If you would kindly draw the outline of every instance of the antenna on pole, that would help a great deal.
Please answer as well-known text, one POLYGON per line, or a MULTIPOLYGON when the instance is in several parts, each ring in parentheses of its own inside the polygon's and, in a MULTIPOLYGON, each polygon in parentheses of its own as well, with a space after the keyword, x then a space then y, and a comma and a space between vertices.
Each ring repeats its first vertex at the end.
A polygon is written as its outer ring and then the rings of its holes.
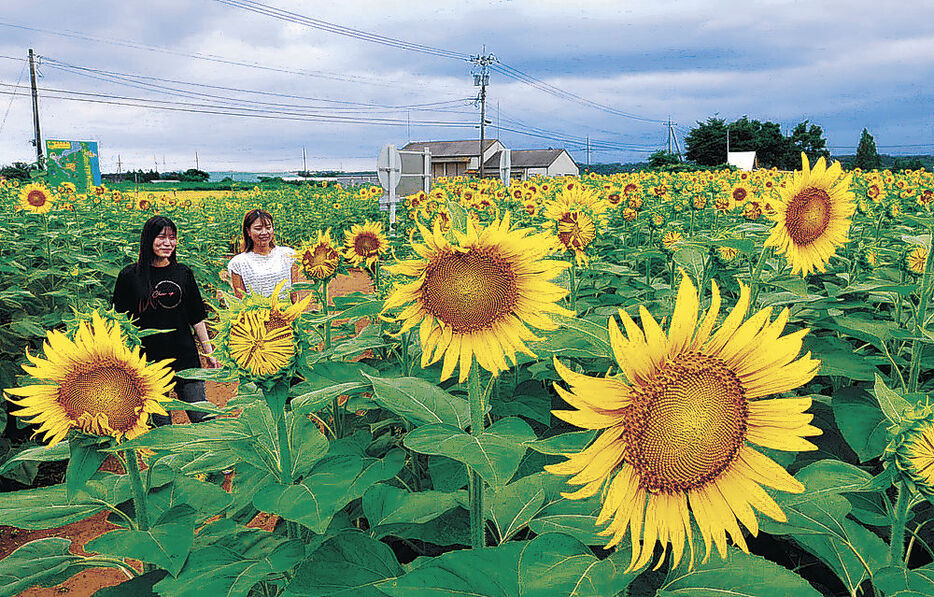
POLYGON ((482 88, 474 104, 479 103, 481 111, 480 118, 479 164, 479 176, 482 180, 484 176, 484 162, 485 118, 486 88, 489 82, 489 66, 499 61, 492 53, 486 55, 485 44, 482 48, 481 54, 470 57, 470 61, 474 66, 473 73, 474 85, 482 88))
POLYGON ((44 169, 44 159, 42 145, 38 107, 38 99, 36 70, 34 52, 31 48, 28 51, 28 56, 30 71, 31 83, 32 101, 34 121, 34 143, 36 150, 37 162, 39 169, 44 169))

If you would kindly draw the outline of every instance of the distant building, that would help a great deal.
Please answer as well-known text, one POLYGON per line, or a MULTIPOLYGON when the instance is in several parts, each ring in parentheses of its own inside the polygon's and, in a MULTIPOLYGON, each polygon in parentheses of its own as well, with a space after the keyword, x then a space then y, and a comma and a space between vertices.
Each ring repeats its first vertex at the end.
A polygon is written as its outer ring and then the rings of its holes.
POLYGON ((744 152, 728 152, 727 157, 727 163, 741 170, 750 171, 758 167, 757 157, 755 151, 746 151, 744 152))
MULTIPOLYGON (((511 150, 511 178, 517 178, 523 180, 536 176, 562 176, 566 175, 579 176, 579 167, 565 149, 531 149, 529 150, 511 150)), ((485 172, 491 172, 498 175, 501 156, 498 152, 485 163, 485 172)))
MULTIPOLYGON (((463 140, 461 141, 444 141, 412 142, 403 147, 402 151, 412 151, 423 152, 426 148, 430 151, 431 157, 432 177, 447 176, 445 177, 476 175, 479 170, 480 145, 479 140, 463 140)), ((483 158, 487 162, 492 155, 506 148, 496 139, 484 140, 483 158)), ((498 161, 496 171, 498 173, 498 161)))
MULTIPOLYGON (((423 152, 427 148, 431 156, 431 172, 432 178, 440 176, 477 176, 479 172, 479 140, 466 140, 464 141, 444 141, 412 142, 403 147, 403 151, 423 152)), ((565 149, 532 149, 530 150, 511 150, 511 177, 523 180, 536 176, 579 175, 579 167, 565 149)), ((483 156, 485 177, 499 177, 502 152, 508 149, 497 139, 484 140, 483 156)))

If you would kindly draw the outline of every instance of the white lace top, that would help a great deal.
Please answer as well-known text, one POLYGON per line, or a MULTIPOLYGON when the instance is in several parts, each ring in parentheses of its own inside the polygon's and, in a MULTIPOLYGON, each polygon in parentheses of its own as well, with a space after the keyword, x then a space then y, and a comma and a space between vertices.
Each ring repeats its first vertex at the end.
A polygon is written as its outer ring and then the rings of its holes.
POLYGON ((248 292, 252 291, 265 297, 269 297, 279 282, 286 281, 280 293, 280 300, 287 300, 291 286, 291 271, 295 250, 288 247, 277 246, 267 255, 260 255, 251 251, 239 253, 231 259, 227 267, 229 273, 240 275, 248 292))

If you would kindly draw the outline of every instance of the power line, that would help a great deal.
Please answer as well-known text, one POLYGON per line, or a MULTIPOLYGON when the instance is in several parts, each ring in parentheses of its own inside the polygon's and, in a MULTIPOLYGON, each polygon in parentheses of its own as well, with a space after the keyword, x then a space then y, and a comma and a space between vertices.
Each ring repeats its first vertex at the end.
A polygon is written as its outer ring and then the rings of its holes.
MULTIPOLYGON (((367 117, 355 117, 264 109, 211 104, 204 104, 112 95, 48 88, 41 88, 46 99, 57 99, 96 104, 115 105, 186 112, 276 119, 321 122, 337 122, 349 124, 400 125, 407 123, 405 119, 398 119, 367 117)), ((446 121, 414 121, 414 125, 456 128, 472 128, 475 124, 446 121)), ((13 92, 0 90, 0 94, 9 95, 17 95, 17 89, 25 87, 0 83, 0 87, 14 88, 13 92)))
POLYGON ((334 107, 312 106, 319 110, 349 111, 358 112, 364 109, 372 111, 400 112, 410 110, 432 112, 447 112, 465 114, 470 113, 465 111, 454 111, 441 106, 451 106, 458 103, 466 103, 469 99, 465 98, 409 105, 387 105, 322 98, 214 85, 171 79, 123 73, 73 65, 43 56, 47 65, 77 75, 97 80, 102 80, 140 89, 184 97, 206 98, 253 105, 259 104, 277 107, 306 108, 310 106, 259 101, 255 99, 246 99, 227 97, 152 83, 148 81, 161 81, 199 88, 224 90, 241 93, 308 100, 339 105, 334 107))
MULTIPOLYGON (((11 96, 11 97, 5 112, 2 120, 0 120, 0 133, 2 133, 5 123, 15 98, 15 94, 11 96)), ((21 58, 20 60, 23 60, 23 66, 17 79, 16 86, 19 86, 26 69, 28 61, 21 58)))
POLYGON ((219 3, 298 24, 348 37, 359 40, 410 51, 467 62, 471 57, 467 54, 397 39, 343 26, 274 7, 252 0, 215 0, 219 3))

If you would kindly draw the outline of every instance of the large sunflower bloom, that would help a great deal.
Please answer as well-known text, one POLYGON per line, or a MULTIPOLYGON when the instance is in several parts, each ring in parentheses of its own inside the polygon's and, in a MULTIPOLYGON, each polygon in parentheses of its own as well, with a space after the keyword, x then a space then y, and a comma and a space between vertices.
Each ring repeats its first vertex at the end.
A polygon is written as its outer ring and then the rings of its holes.
POLYGON ((118 440, 134 438, 148 431, 149 414, 168 414, 160 403, 168 400, 167 394, 173 387, 173 371, 168 367, 169 361, 148 364, 138 347, 131 349, 124 344, 119 326, 105 321, 95 312, 90 322, 81 323, 71 340, 64 332, 50 331, 43 346, 44 358, 26 353, 31 365, 22 366, 25 372, 38 380, 49 382, 5 390, 20 399, 6 398, 21 408, 12 413, 40 426, 36 432, 53 445, 64 439, 72 428, 92 434, 112 436, 118 440))
POLYGON ((239 302, 231 298, 232 305, 228 310, 220 312, 221 321, 216 339, 221 362, 224 367, 257 382, 273 381, 291 373, 297 359, 307 342, 304 332, 296 328, 295 322, 308 306, 312 298, 311 293, 300 301, 286 307, 278 301, 284 280, 275 289, 269 298, 251 294, 239 302))
POLYGON ((574 185, 569 189, 562 190, 545 208, 543 214, 548 221, 545 225, 554 228, 561 248, 574 253, 576 261, 581 264, 586 261, 586 250, 596 238, 598 230, 606 226, 609 202, 595 191, 580 185, 574 185))
POLYGON ((852 174, 843 175, 839 161, 827 167, 822 156, 811 170, 806 154, 802 153, 802 170, 795 172, 792 180, 780 190, 780 198, 775 207, 776 211, 770 216, 776 223, 764 245, 776 247, 779 252, 784 254, 794 273, 800 272, 806 275, 816 270, 824 273, 827 263, 838 247, 849 241, 848 233, 856 204, 853 192, 849 190, 852 174))
POLYGON ((323 231, 319 231, 315 240, 307 243, 298 249, 296 257, 308 277, 314 280, 324 280, 333 276, 340 262, 341 255, 335 247, 330 235, 330 229, 323 231))
POLYGON ((372 267, 388 249, 388 242, 383 233, 383 227, 381 222, 367 222, 363 225, 353 225, 349 231, 345 231, 344 257, 355 266, 363 264, 368 268, 372 267))
POLYGON ((807 329, 780 336, 789 316, 787 307, 771 322, 771 308, 762 309, 744 322, 750 302, 750 289, 742 284, 739 302, 713 334, 721 302, 718 286, 713 282, 711 306, 698 325, 698 293, 687 276, 683 275, 667 335, 644 307, 640 307, 642 329, 620 309, 626 337, 611 318, 608 330, 615 358, 624 376, 596 378, 576 373, 555 360, 558 373, 570 386, 570 391, 556 385, 559 394, 577 410, 553 411, 556 416, 576 426, 603 431, 589 447, 546 469, 553 474, 572 475, 568 483, 584 487, 565 496, 573 500, 593 496, 603 488, 598 526, 610 522, 602 534, 610 536, 608 547, 618 544, 629 529, 632 540, 631 570, 642 566, 650 560, 656 540, 666 548, 670 542, 675 566, 681 559, 685 543, 691 546, 690 565, 694 563, 691 514, 706 546, 705 562, 714 543, 722 557, 726 556, 726 532, 741 549, 748 551, 737 519, 755 536, 759 529, 753 508, 780 522, 787 517, 760 485, 788 492, 801 492, 805 488, 777 464, 749 445, 792 451, 816 449, 803 437, 821 434, 810 423, 811 398, 761 399, 769 395, 787 391, 810 381, 820 364, 809 355, 797 358, 807 329))
POLYGON ((548 330, 558 328, 548 313, 573 315, 557 304, 568 292, 550 281, 568 267, 567 262, 546 260, 552 246, 543 234, 531 235, 529 229, 511 229, 509 213, 501 220, 492 222, 482 230, 468 218, 466 234, 455 231, 457 243, 452 245, 437 226, 431 232, 419 225, 424 244, 412 243, 419 259, 400 261, 386 268, 392 273, 418 278, 412 282, 398 287, 386 301, 384 310, 407 305, 398 317, 403 323, 402 332, 419 325, 423 367, 444 358, 441 379, 448 379, 459 361, 461 383, 467 379, 474 354, 481 367, 495 374, 508 368, 506 357, 514 364, 516 351, 532 355, 525 342, 538 339, 528 326, 548 330))
POLYGON ((31 183, 22 187, 19 193, 19 200, 17 207, 25 211, 38 214, 44 214, 49 212, 54 202, 52 191, 44 185, 35 183, 31 183))

